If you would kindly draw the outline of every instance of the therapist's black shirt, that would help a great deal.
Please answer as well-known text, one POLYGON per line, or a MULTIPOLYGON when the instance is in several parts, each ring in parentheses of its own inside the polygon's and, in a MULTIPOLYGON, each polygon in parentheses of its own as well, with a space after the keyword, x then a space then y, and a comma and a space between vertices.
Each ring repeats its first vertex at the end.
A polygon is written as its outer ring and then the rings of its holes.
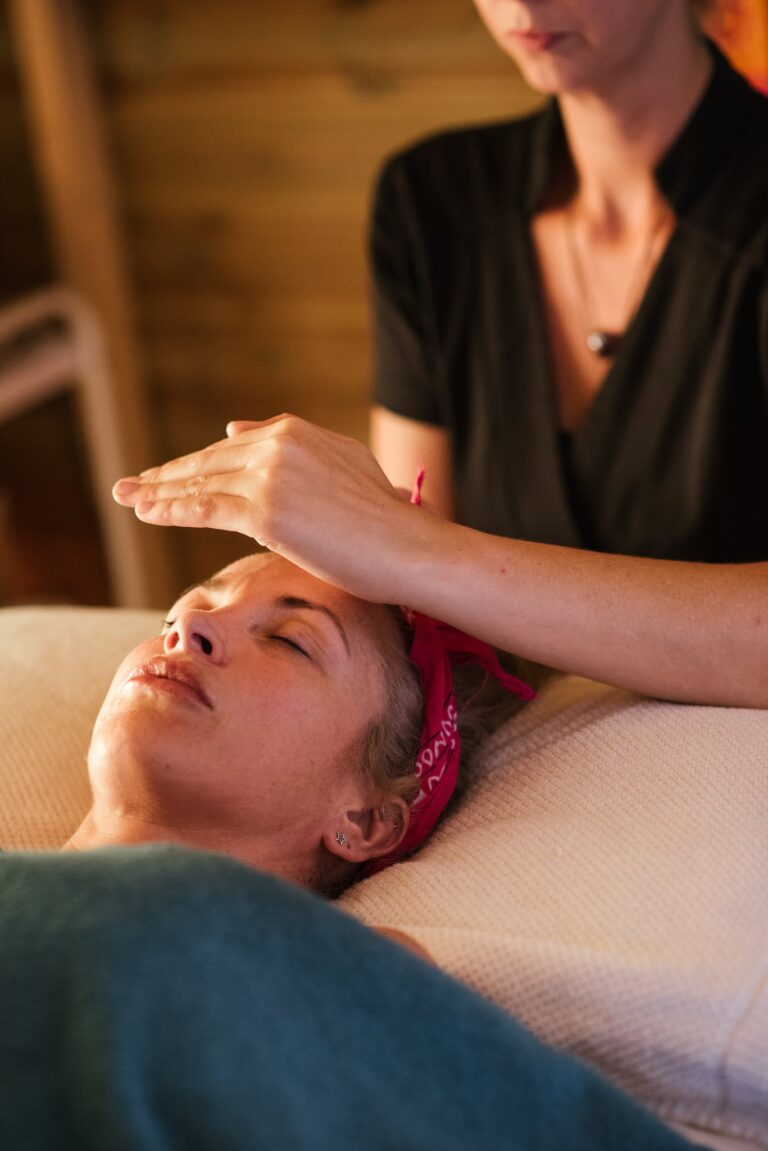
POLYGON ((768 101, 756 92, 713 50, 716 66, 700 103, 655 172, 659 186, 679 220, 599 393, 581 426, 568 437, 559 430, 546 323, 529 223, 550 186, 554 166, 571 164, 557 104, 525 119, 449 132, 424 140, 388 161, 377 187, 371 233, 377 365, 374 400, 397 413, 449 429, 453 438, 457 494, 463 522, 491 533, 620 553, 716 562, 768 559, 768 101))

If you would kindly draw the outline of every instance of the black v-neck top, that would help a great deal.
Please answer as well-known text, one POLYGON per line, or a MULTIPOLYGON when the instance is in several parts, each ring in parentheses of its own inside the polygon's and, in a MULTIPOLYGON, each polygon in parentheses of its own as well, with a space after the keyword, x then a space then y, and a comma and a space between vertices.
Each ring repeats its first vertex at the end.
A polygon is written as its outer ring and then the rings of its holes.
POLYGON ((544 309, 529 223, 550 184, 554 165, 571 163, 557 103, 526 119, 446 132, 418 143, 387 162, 376 189, 370 237, 376 344, 375 402, 401 415, 448 428, 452 436, 457 496, 464 523, 495 534, 620 553, 715 562, 768 559, 768 103, 713 50, 715 64, 709 85, 692 116, 655 171, 658 184, 679 220, 597 397, 576 432, 561 436, 544 309))

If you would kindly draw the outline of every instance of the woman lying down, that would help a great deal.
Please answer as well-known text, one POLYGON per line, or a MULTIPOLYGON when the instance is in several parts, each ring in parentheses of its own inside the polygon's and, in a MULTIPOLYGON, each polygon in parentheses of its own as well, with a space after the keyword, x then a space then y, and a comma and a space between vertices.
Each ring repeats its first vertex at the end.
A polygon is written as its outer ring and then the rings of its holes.
MULTIPOLYGON (((513 693, 529 699, 533 693, 525 683, 504 671, 490 647, 426 617, 358 599, 323 582, 272 553, 247 556, 187 592, 173 606, 160 634, 140 645, 121 663, 97 717, 88 758, 94 804, 64 850, 164 841, 223 852, 252 866, 326 895, 336 893, 355 879, 403 858, 423 842, 449 801, 458 780, 459 734, 451 664, 471 661, 513 693)), ((469 716, 478 717, 484 690, 475 686, 469 716)))
POLYGON ((7 1151, 89 1148, 134 1151, 186 1148, 432 1151, 570 1151, 669 1151, 689 1145, 585 1065, 542 1044, 514 1020, 418 957, 362 926, 316 893, 330 893, 418 848, 450 798, 458 769, 458 736, 449 667, 470 659, 513 694, 531 691, 500 668, 491 649, 428 619, 361 601, 269 553, 242 559, 179 598, 160 634, 137 647, 120 665, 98 716, 88 756, 93 805, 62 853, 10 853, 0 857, 0 1147, 7 1151))

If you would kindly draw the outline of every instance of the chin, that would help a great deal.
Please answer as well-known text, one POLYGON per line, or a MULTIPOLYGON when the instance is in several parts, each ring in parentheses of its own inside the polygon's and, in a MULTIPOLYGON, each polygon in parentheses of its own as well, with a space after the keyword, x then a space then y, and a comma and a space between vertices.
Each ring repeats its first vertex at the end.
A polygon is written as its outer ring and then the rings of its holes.
POLYGON ((581 74, 582 70, 561 62, 547 61, 525 61, 517 61, 523 79, 533 90, 543 95, 558 96, 590 86, 587 77, 581 74))
POLYGON ((93 730, 87 758, 89 777, 93 787, 111 788, 118 783, 122 789, 129 781, 150 780, 155 773, 161 778, 169 769, 164 765, 173 763, 174 744, 178 749, 179 740, 170 740, 151 712, 147 714, 106 710, 100 713, 93 730))
POLYGON ((502 48, 517 68, 528 86, 543 95, 560 95, 579 90, 591 89, 597 81, 597 73, 603 70, 601 57, 592 46, 586 45, 580 36, 568 35, 559 49, 555 48, 550 51, 535 51, 499 42, 502 48))

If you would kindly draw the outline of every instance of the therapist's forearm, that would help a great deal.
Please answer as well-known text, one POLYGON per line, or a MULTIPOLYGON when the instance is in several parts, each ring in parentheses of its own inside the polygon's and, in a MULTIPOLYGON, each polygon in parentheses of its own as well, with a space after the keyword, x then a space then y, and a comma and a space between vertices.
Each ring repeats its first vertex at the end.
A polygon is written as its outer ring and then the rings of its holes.
POLYGON ((458 525, 431 520, 430 529, 415 549, 405 577, 404 601, 498 646, 532 660, 660 698, 755 707, 768 707, 768 564, 711 565, 616 556, 490 536, 458 525))

